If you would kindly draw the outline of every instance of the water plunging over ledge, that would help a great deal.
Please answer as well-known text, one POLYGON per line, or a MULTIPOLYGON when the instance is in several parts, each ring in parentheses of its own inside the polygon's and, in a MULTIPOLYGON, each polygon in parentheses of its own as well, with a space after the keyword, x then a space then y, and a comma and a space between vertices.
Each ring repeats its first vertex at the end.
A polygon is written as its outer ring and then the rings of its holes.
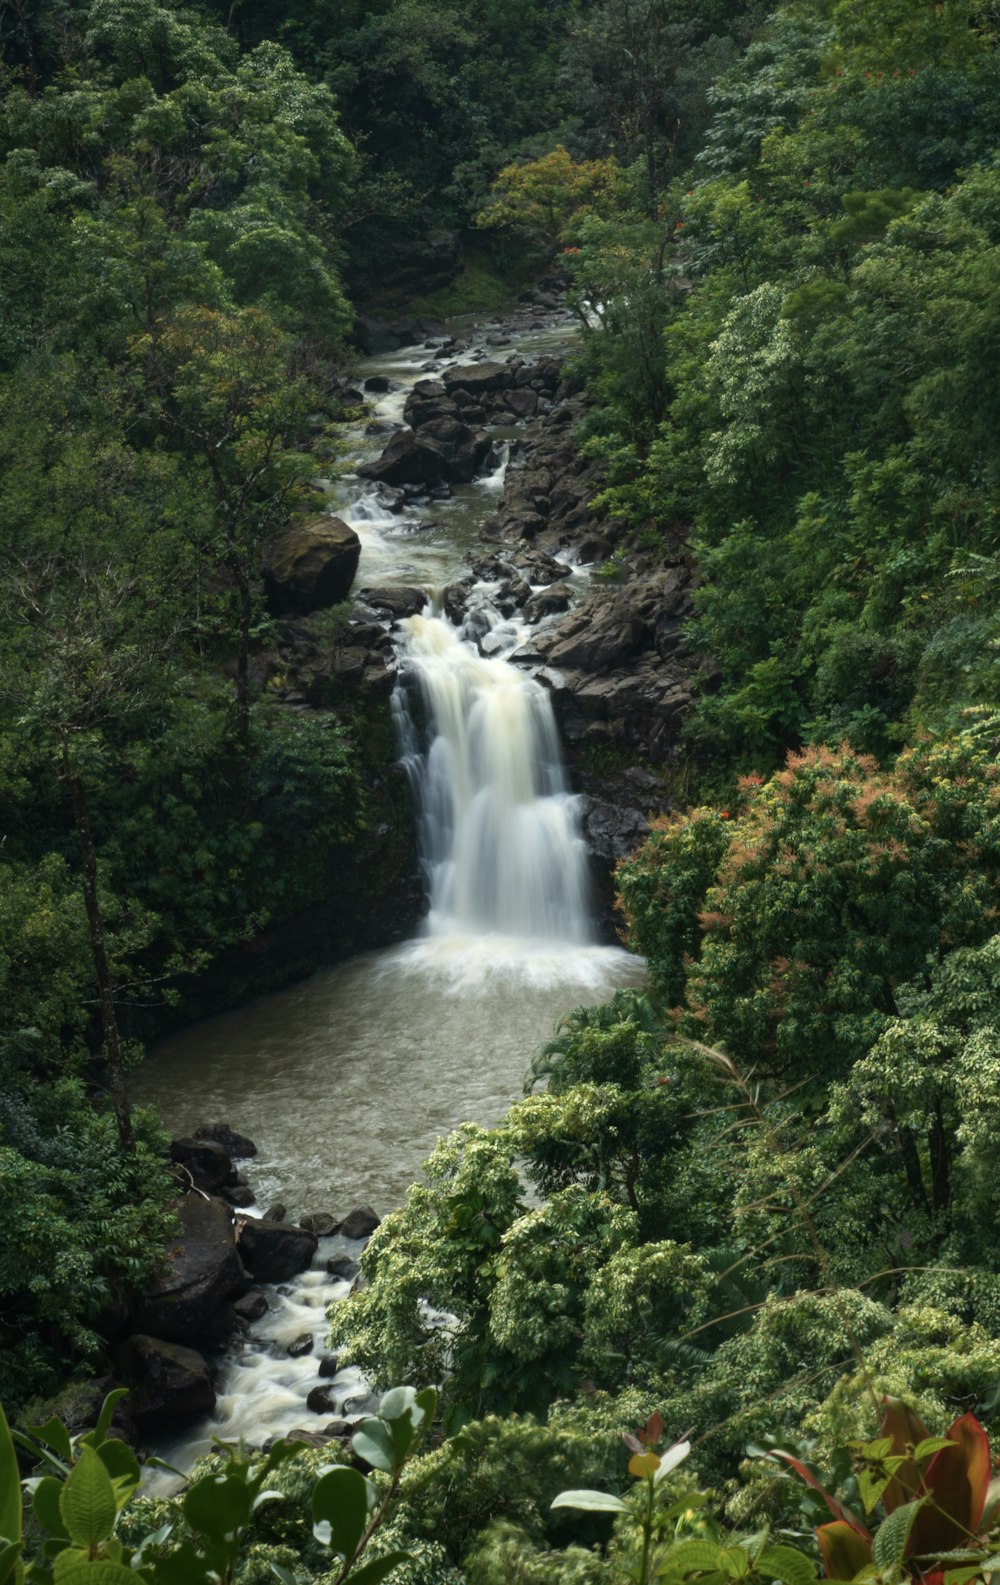
MULTIPOLYGON (((404 945, 359 957, 241 1009, 206 1021, 164 1042, 130 1081, 134 1100, 154 1103, 177 1135, 221 1117, 255 1139, 261 1151, 249 1170, 260 1210, 280 1195, 295 1218, 307 1211, 344 1212, 364 1202, 384 1213, 400 1202, 438 1140, 463 1121, 494 1125, 519 1094, 530 1053, 571 1007, 606 1000, 621 985, 642 983, 645 966, 623 950, 597 944, 589 916, 586 853, 546 691, 502 655, 517 644, 518 632, 491 608, 486 586, 477 605, 478 632, 488 656, 441 615, 428 612, 405 623, 398 642, 402 686, 395 700, 402 752, 413 786, 430 910, 420 935, 404 945)), ((326 1304, 346 1296, 350 1284, 327 1277, 325 1262, 342 1244, 324 1238, 313 1268, 291 1290, 269 1290, 271 1311, 221 1373, 217 1416, 158 1450, 183 1468, 216 1437, 257 1441, 304 1425, 321 1429, 330 1412, 315 1417, 305 1405, 322 1348, 326 1304), (315 1335, 312 1354, 291 1360, 287 1345, 306 1329, 315 1335)), ((502 487, 509 447, 497 452, 494 470, 440 507, 442 534, 424 537, 422 518, 388 512, 368 485, 356 479, 338 508, 365 541, 361 581, 412 579, 425 586, 448 580, 502 487)), ((352 1419, 352 1396, 364 1391, 355 1371, 334 1378, 338 1413, 352 1419)), ((393 371, 413 383, 422 353, 398 358, 393 371)), ((402 392, 387 398, 401 410, 402 392)))

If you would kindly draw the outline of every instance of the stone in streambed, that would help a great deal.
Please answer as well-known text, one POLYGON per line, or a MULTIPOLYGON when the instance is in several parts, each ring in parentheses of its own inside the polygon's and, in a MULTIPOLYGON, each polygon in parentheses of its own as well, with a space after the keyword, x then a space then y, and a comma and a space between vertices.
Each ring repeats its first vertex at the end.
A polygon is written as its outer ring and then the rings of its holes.
POLYGON ((249 1219, 241 1224, 239 1239, 239 1253, 248 1272, 259 1281, 274 1283, 283 1282, 309 1267, 318 1247, 318 1241, 315 1235, 303 1228, 291 1224, 249 1219))
POLYGON ((305 615, 343 601, 349 592, 359 564, 361 546, 359 537, 351 527, 336 517, 324 515, 286 529, 270 540, 265 552, 264 573, 269 602, 275 614, 305 615))
POLYGON ((307 1331, 296 1337, 288 1346, 287 1351, 289 1356, 293 1358, 303 1357, 312 1351, 314 1343, 313 1335, 307 1331))
POLYGON ((335 1217, 328 1213, 320 1212, 318 1213, 309 1213, 300 1217, 299 1225, 303 1228, 319 1237, 328 1236, 336 1230, 338 1224, 335 1217))
POLYGON ((256 1156, 257 1150, 255 1143, 246 1136, 233 1129, 228 1123, 223 1122, 198 1126, 194 1131, 194 1138, 209 1140, 218 1144, 234 1159, 247 1158, 256 1156))
POLYGON ((330 1276, 344 1280, 353 1281, 360 1269, 358 1263, 345 1255, 339 1255, 331 1258, 327 1261, 327 1271, 330 1276))
POLYGON ((322 1385, 313 1388, 307 1396, 306 1405, 311 1412, 318 1414, 330 1414, 335 1410, 334 1391, 330 1386, 322 1385))
POLYGON ((230 1157, 221 1145, 213 1141, 194 1138, 181 1138, 170 1141, 169 1158, 188 1175, 194 1187, 211 1195, 224 1185, 235 1183, 236 1172, 230 1157))
POLYGON ((339 1367, 338 1356, 329 1352, 321 1357, 318 1367, 318 1374, 320 1378, 327 1379, 331 1378, 336 1375, 339 1367))
POLYGON ((369 1237, 381 1224, 381 1220, 371 1207, 364 1206, 353 1209, 340 1225, 338 1231, 341 1236, 348 1239, 359 1239, 369 1237))
POLYGON ((135 1334, 116 1351, 116 1366, 123 1379, 131 1383, 130 1399, 137 1422, 143 1431, 211 1412, 215 1405, 215 1393, 207 1363, 202 1355, 191 1349, 144 1334, 135 1334))
POLYGON ((280 1202, 276 1202, 265 1211, 263 1219, 268 1222, 278 1223, 284 1222, 287 1216, 287 1208, 280 1202))
POLYGON ((216 1313, 220 1305, 246 1277, 237 1247, 231 1210, 222 1201, 189 1194, 176 1203, 176 1213, 181 1224, 179 1236, 167 1252, 167 1266, 151 1287, 136 1319, 140 1330, 167 1339, 197 1338, 216 1313))
POLYGON ((260 1289, 251 1289, 248 1293, 233 1301, 232 1308, 241 1318, 248 1322, 253 1322, 263 1317, 269 1311, 269 1305, 267 1297, 260 1289))

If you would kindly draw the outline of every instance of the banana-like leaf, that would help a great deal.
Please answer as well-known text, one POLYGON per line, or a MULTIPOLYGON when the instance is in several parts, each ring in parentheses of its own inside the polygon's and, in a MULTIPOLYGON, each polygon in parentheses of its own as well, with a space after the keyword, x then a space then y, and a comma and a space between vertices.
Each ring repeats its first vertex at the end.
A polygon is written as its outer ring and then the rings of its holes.
POLYGON ((821 1482, 814 1476, 807 1466, 786 1451, 776 1449, 768 1456, 782 1459, 790 1465, 803 1480, 821 1495, 834 1517, 848 1526, 864 1542, 871 1543, 871 1535, 861 1522, 822 1486, 821 1482))
POLYGON ((871 1545, 857 1534, 857 1530, 841 1519, 820 1527, 815 1532, 823 1561, 825 1577, 832 1580, 849 1581, 872 1562, 871 1545))
POLYGON ((941 1553, 969 1543, 977 1536, 983 1517, 991 1476, 991 1462, 989 1440, 982 1426, 970 1412, 955 1421, 946 1434, 952 1446, 941 1450, 932 1459, 925 1472, 924 1483, 932 1498, 919 1515, 911 1534, 908 1554, 935 1557, 941 1553))
MULTIPOLYGON (((922 1442, 929 1438, 930 1434, 920 1417, 907 1405, 900 1400, 884 1396, 885 1411, 879 1435, 891 1438, 891 1452, 893 1456, 905 1456, 922 1442)), ((920 1496, 925 1489, 917 1463, 908 1457, 905 1463, 898 1466, 882 1493, 881 1498, 885 1511, 889 1513, 920 1496)))

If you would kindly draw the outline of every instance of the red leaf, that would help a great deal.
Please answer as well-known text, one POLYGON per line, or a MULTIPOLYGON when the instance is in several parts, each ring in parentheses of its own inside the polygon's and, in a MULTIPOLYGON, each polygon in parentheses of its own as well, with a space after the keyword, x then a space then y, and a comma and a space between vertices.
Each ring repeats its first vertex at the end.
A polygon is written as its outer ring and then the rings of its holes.
POLYGON ((662 1416, 658 1411, 654 1411, 647 1421, 645 1429, 647 1438, 651 1446, 660 1441, 664 1433, 664 1422, 662 1416))
POLYGON ((970 1412, 955 1421, 945 1434, 955 1447, 941 1449, 930 1462, 923 1480, 934 1501, 922 1509, 914 1524, 907 1550, 908 1555, 934 1556, 949 1550, 968 1545, 977 1535, 985 1507, 991 1472, 989 1440, 982 1426, 970 1412))
POLYGON ((822 1486, 818 1480, 804 1464, 788 1453, 781 1450, 774 1450, 769 1456, 783 1459, 798 1473, 801 1478, 821 1495, 835 1518, 843 1522, 863 1541, 870 1544, 871 1535, 861 1522, 822 1486))
MULTIPOLYGON (((931 1434, 915 1411, 900 1400, 884 1397, 885 1411, 879 1437, 892 1437, 891 1455, 901 1457, 931 1434)), ((913 1500, 926 1490, 918 1466, 911 1459, 899 1467, 883 1492, 882 1500, 886 1513, 890 1513, 900 1506, 913 1500)))
POLYGON ((871 1546, 861 1538, 851 1526, 843 1521, 836 1521, 820 1527, 815 1532, 823 1561, 826 1578, 833 1580, 850 1581, 864 1568, 872 1563, 871 1546))

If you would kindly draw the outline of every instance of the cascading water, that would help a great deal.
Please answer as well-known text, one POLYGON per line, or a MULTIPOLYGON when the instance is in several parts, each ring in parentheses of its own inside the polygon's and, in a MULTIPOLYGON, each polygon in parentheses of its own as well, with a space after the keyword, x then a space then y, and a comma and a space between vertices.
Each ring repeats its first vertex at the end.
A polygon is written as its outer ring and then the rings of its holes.
POLYGON ((440 615, 412 617, 403 646, 404 677, 417 681, 426 717, 426 748, 419 747, 419 733, 406 687, 396 697, 405 759, 417 797, 421 852, 431 900, 426 933, 433 938, 496 936, 550 946, 586 945, 590 938, 586 849, 579 830, 578 805, 567 786, 549 697, 540 684, 503 658, 484 658, 440 615))

